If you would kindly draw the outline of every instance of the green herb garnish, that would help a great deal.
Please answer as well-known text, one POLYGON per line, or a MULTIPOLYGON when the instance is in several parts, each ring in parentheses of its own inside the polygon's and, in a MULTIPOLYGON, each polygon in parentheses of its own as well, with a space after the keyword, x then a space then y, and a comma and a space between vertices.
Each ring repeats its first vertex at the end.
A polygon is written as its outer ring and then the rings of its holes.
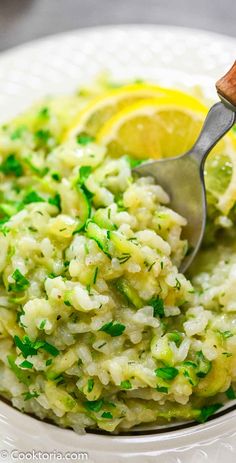
POLYGON ((84 405, 87 410, 97 413, 102 409, 104 401, 102 400, 104 399, 100 399, 98 400, 92 401, 88 401, 84 402, 84 405))
POLYGON ((236 399, 236 395, 234 390, 232 386, 231 385, 225 393, 228 399, 231 400, 236 399))
POLYGON ((59 173, 55 172, 54 171, 51 175, 52 179, 58 182, 61 180, 61 175, 59 173))
POLYGON ((44 330, 46 324, 46 320, 42 320, 39 327, 40 330, 44 330))
POLYGON ((165 380, 171 380, 175 378, 178 375, 179 371, 174 367, 159 367, 161 368, 157 368, 155 371, 156 376, 161 378, 165 380))
POLYGON ((165 314, 164 311, 164 303, 163 299, 158 296, 157 296, 153 298, 148 302, 148 306, 149 305, 153 307, 153 315, 154 317, 158 317, 163 318, 165 314))
POLYGON ((174 332, 170 332, 168 335, 169 340, 174 342, 177 346, 178 348, 181 343, 182 339, 181 333, 180 333, 176 331, 172 331, 174 332))
POLYGON ((15 283, 10 283, 9 286, 8 291, 19 292, 21 292, 25 290, 30 286, 30 282, 22 275, 19 269, 16 269, 12 275, 13 280, 14 278, 15 283))
POLYGON ((132 385, 130 381, 128 380, 123 380, 125 381, 121 381, 120 386, 122 389, 131 389, 132 387, 132 385))
POLYGON ((214 414, 217 410, 222 407, 222 404, 218 403, 208 406, 206 406, 201 409, 201 413, 200 414, 197 418, 197 422, 198 421, 202 423, 203 423, 208 420, 208 418, 214 414))
POLYGON ((165 393, 167 394, 168 392, 168 387, 161 386, 157 386, 156 389, 158 392, 165 393))
POLYGON ((61 210, 61 199, 60 194, 57 193, 54 197, 48 199, 48 203, 52 205, 57 207, 59 210, 60 212, 61 210))
POLYGON ((27 129, 26 126, 21 126, 17 128, 12 132, 12 133, 10 137, 12 141, 16 140, 19 140, 22 136, 25 130, 27 129))
POLYGON ((102 331, 108 334, 113 337, 120 336, 124 331, 126 327, 124 325, 117 322, 112 321, 103 325, 99 330, 100 331, 102 331))
POLYGON ((24 398, 25 401, 30 400, 30 399, 39 397, 40 394, 36 391, 32 391, 34 392, 25 392, 21 394, 25 397, 24 398))
POLYGON ((69 300, 64 300, 64 304, 67 306, 71 307, 72 305, 69 300))
POLYGON ((96 284, 98 272, 98 267, 96 267, 93 278, 93 284, 96 284))
POLYGON ((101 417, 107 419, 112 419, 113 418, 113 414, 112 416, 111 412, 106 412, 106 411, 102 413, 101 417))
POLYGON ((79 133, 81 134, 77 135, 77 141, 79 144, 84 146, 94 141, 95 140, 93 136, 88 135, 90 134, 83 133, 79 133))
POLYGON ((44 107, 39 111, 38 115, 39 117, 47 119, 49 118, 50 112, 48 107, 44 107))
MULTIPOLYGON (((116 258, 118 259, 120 264, 124 264, 125 263, 131 258, 131 254, 127 253, 121 253, 123 254, 119 257, 116 258)), ((108 239, 110 239, 109 236, 108 234, 108 239)), ((109 232, 110 231, 106 232, 109 233, 109 232)))
POLYGON ((94 385, 94 380, 95 379, 92 378, 88 379, 87 386, 87 390, 89 394, 93 389, 94 385))
POLYGON ((181 289, 181 285, 180 281, 176 278, 175 279, 176 282, 175 287, 178 291, 179 290, 181 289))
POLYGON ((37 131, 36 130, 35 136, 36 140, 40 142, 40 144, 47 144, 48 141, 52 136, 50 131, 46 129, 41 129, 37 131))
POLYGON ((33 203, 41 202, 45 202, 45 199, 39 195, 36 191, 31 191, 24 197, 22 203, 24 204, 22 205, 27 205, 33 203))
POLYGON ((19 365, 21 368, 25 368, 29 369, 33 368, 33 364, 30 362, 26 360, 25 360, 19 365))
POLYGON ((84 165, 85 166, 81 166, 79 170, 79 182, 80 186, 83 186, 85 182, 91 173, 92 172, 92 168, 93 167, 84 165))
POLYGON ((31 356, 37 355, 37 350, 42 349, 54 356, 57 356, 59 353, 58 349, 54 346, 50 344, 45 341, 38 340, 34 341, 31 341, 28 336, 24 336, 21 340, 18 336, 14 336, 14 341, 16 346, 18 347, 22 354, 24 358, 28 358, 26 357, 31 356))
POLYGON ((220 333, 224 339, 227 339, 233 336, 233 333, 230 331, 229 330, 222 332, 220 330, 220 333))
POLYGON ((23 168, 21 164, 16 158, 14 154, 10 154, 3 162, 0 166, 0 171, 2 172, 6 175, 13 175, 17 177, 19 177, 23 175, 23 168))

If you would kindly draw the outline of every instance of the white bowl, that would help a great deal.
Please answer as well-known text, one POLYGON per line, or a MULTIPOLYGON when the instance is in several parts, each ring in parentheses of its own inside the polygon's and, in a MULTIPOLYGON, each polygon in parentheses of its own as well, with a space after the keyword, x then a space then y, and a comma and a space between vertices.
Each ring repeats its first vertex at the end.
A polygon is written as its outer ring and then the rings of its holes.
MULTIPOLYGON (((202 31, 164 26, 128 26, 93 28, 55 36, 31 43, 2 54, 0 58, 0 121, 3 122, 25 108, 33 101, 47 94, 69 93, 81 84, 85 84, 102 71, 107 70, 117 79, 144 78, 153 80, 165 86, 175 86, 186 89, 198 84, 209 98, 216 99, 214 81, 225 72, 235 59, 236 39, 202 31)), ((0 400, 0 461, 87 461, 96 463, 125 462, 146 463, 150 462, 167 463, 200 463, 208 461, 218 463, 223 459, 227 463, 234 463, 236 459, 236 413, 234 404, 229 404, 228 409, 220 412, 206 424, 201 425, 193 423, 168 427, 156 430, 152 427, 149 431, 117 436, 89 433, 81 436, 69 430, 64 430, 23 414, 0 400), (35 453, 44 452, 41 459, 35 453), (65 458, 59 456, 63 454, 65 458)))

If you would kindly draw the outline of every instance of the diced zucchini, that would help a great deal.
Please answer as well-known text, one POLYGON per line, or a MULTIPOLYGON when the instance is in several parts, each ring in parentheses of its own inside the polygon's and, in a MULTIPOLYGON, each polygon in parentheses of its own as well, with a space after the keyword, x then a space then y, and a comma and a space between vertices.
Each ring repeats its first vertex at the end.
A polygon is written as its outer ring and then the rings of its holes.
POLYGON ((135 307, 139 309, 139 308, 143 307, 144 304, 142 300, 139 296, 136 290, 129 284, 127 280, 126 280, 122 278, 116 281, 116 287, 119 292, 125 297, 127 301, 133 305, 135 307))
POLYGON ((142 253, 140 247, 136 245, 130 241, 123 235, 120 233, 116 231, 111 231, 110 234, 110 239, 115 248, 117 252, 121 257, 128 254, 134 259, 136 263, 141 264, 143 264, 144 260, 143 254, 142 253))
POLYGON ((19 381, 20 382, 28 386, 29 384, 30 386, 31 381, 29 373, 23 370, 16 365, 15 360, 17 358, 12 355, 10 355, 7 357, 9 365, 11 369, 18 379, 19 381))
POLYGON ((83 189, 78 186, 77 185, 78 201, 78 207, 79 211, 78 224, 75 231, 74 230, 74 234, 80 232, 84 227, 91 214, 91 204, 89 199, 83 189))
POLYGON ((87 230, 86 231, 89 238, 95 240, 101 250, 110 258, 111 258, 111 256, 109 250, 109 240, 107 236, 107 231, 103 229, 101 229, 98 225, 91 221, 90 221, 87 226, 87 230))
POLYGON ((46 375, 48 379, 55 379, 60 374, 68 369, 78 360, 78 356, 75 351, 75 350, 71 349, 63 355, 57 356, 57 357, 53 359, 53 363, 46 375))
POLYGON ((203 378, 210 372, 212 364, 203 354, 200 350, 198 353, 197 351, 197 364, 198 366, 197 373, 196 373, 199 378, 203 378))
POLYGON ((164 406, 161 410, 161 407, 158 408, 157 417, 158 418, 163 418, 169 421, 173 419, 184 419, 188 420, 193 419, 197 419, 199 416, 202 410, 193 408, 189 405, 172 405, 168 407, 166 411, 163 410, 164 406))
POLYGON ((198 385, 195 391, 196 395, 203 397, 209 397, 213 396, 217 393, 226 388, 229 382, 230 376, 230 368, 229 362, 230 360, 223 355, 212 361, 212 365, 211 369, 208 374, 204 378, 200 380, 198 385))
POLYGON ((187 364, 183 364, 178 367, 180 374, 181 374, 187 379, 191 386, 195 387, 199 383, 199 379, 197 376, 196 367, 189 365, 191 364, 185 363, 187 364))
POLYGON ((73 412, 83 411, 83 409, 77 401, 69 394, 64 390, 56 386, 52 381, 48 381, 45 386, 45 393, 52 407, 54 406, 64 412, 69 412, 73 410, 73 412))
POLYGON ((172 366, 174 365, 174 355, 169 342, 168 335, 165 335, 161 337, 159 336, 154 336, 154 337, 151 341, 151 346, 150 344, 152 356, 157 359, 162 361, 163 363, 167 365, 172 366))
POLYGON ((100 227, 109 230, 114 230, 116 229, 116 225, 112 223, 111 219, 109 217, 109 208, 101 208, 97 210, 93 217, 93 221, 100 227))

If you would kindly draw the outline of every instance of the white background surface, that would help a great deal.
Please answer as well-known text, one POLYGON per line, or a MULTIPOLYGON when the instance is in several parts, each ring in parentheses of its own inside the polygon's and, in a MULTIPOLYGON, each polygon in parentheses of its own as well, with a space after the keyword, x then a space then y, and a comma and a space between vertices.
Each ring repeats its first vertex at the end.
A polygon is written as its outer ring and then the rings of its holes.
POLYGON ((205 29, 230 35, 236 36, 236 0, 230 0, 105 0, 0 0, 0 50, 46 35, 82 27, 108 24, 139 23, 168 24, 205 29))

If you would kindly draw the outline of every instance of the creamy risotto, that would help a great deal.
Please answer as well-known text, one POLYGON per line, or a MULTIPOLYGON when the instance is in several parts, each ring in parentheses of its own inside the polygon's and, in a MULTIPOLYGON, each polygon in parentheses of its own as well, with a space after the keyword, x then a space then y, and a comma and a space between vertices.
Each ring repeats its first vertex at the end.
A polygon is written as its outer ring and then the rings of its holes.
POLYGON ((156 422, 162 425, 173 420, 195 420, 202 422, 220 408, 225 401, 234 398, 233 383, 236 379, 236 255, 234 243, 234 208, 224 215, 209 192, 209 216, 205 242, 199 258, 188 277, 177 271, 184 255, 191 251, 180 235, 187 220, 169 208, 167 193, 150 178, 138 178, 132 175, 132 167, 140 162, 125 153, 119 157, 111 157, 105 146, 98 144, 93 136, 83 132, 63 141, 63 136, 72 118, 87 102, 91 95, 85 92, 80 95, 46 100, 18 118, 2 127, 0 137, 0 351, 0 393, 22 412, 33 414, 41 419, 48 419, 63 427, 70 427, 79 433, 86 428, 99 428, 110 432, 129 429, 135 425, 156 422))

